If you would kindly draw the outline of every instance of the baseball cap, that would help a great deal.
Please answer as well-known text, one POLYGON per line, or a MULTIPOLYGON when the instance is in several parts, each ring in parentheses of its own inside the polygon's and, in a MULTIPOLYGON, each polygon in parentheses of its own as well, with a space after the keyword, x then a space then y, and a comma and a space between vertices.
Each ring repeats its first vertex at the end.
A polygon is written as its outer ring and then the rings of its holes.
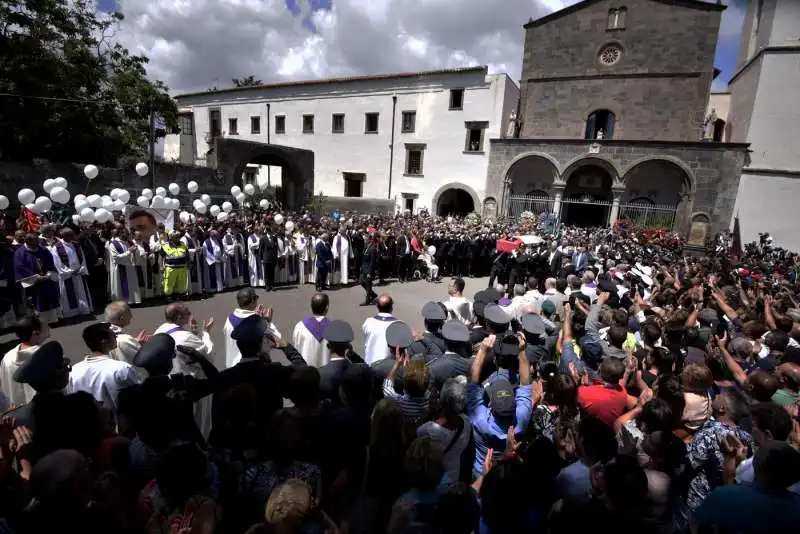
POLYGON ((503 378, 498 378, 491 382, 487 388, 487 392, 490 400, 490 409, 495 416, 504 418, 511 417, 515 414, 515 409, 516 401, 513 387, 507 379, 503 378))

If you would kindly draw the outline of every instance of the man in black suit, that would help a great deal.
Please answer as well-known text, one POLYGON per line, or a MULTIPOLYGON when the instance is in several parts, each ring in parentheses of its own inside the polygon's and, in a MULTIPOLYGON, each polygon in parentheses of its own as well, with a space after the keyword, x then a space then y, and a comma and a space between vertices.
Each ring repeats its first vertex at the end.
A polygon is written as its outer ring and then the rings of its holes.
POLYGON ((562 264, 562 254, 560 250, 558 250, 558 244, 556 241, 552 241, 550 248, 547 255, 547 260, 549 267, 549 273, 551 277, 558 277, 561 270, 562 264))
POLYGON ((413 257, 412 253, 411 240, 405 232, 400 232, 396 241, 396 245, 397 255, 399 259, 398 278, 400 282, 407 282, 411 277, 413 262, 413 257))
POLYGON ((363 359, 353 352, 351 344, 354 338, 353 328, 347 322, 340 320, 334 320, 324 329, 323 338, 327 341, 330 352, 330 361, 320 368, 320 388, 323 398, 330 400, 335 404, 340 404, 339 389, 344 375, 349 366, 354 363, 363 363, 363 359))
POLYGON ((321 292, 325 290, 327 285, 328 274, 332 265, 333 260, 332 251, 328 242, 329 237, 328 234, 323 234, 315 246, 316 258, 316 276, 315 283, 317 292, 321 292))
POLYGON ((353 254, 353 273, 360 273, 362 258, 365 248, 365 242, 362 228, 357 229, 357 230, 350 232, 351 249, 353 254))
POLYGON ((265 229, 265 233, 260 242, 259 255, 264 267, 264 274, 266 291, 272 291, 274 287, 275 272, 275 268, 278 258, 278 246, 277 239, 271 228, 268 225, 265 229))
POLYGON ((105 263, 105 244, 91 225, 81 229, 77 237, 78 243, 82 250, 84 255, 88 272, 88 286, 95 312, 100 312, 108 302, 107 285, 108 287, 108 275, 105 263))
POLYGON ((368 241, 363 255, 360 277, 360 285, 365 289, 365 300, 362 306, 370 306, 377 297, 373 289, 373 281, 378 269, 378 241, 376 237, 371 236, 368 241))

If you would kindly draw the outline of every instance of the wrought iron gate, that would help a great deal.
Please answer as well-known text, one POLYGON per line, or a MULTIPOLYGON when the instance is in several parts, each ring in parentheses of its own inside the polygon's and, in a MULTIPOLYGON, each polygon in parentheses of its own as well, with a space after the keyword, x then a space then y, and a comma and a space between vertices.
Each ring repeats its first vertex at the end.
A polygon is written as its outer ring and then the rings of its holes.
POLYGON ((531 212, 537 215, 550 212, 553 213, 553 207, 554 199, 548 196, 528 195, 511 195, 509 198, 508 211, 508 215, 512 217, 518 217, 524 212, 531 212))

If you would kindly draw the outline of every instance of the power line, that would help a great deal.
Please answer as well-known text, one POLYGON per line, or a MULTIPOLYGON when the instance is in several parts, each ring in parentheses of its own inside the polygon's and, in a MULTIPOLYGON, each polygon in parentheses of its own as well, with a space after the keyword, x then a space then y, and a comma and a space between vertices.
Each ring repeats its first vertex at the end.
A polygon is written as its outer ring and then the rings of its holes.
POLYGON ((0 93, 0 97, 7 98, 13 98, 59 102, 102 105, 112 105, 127 108, 134 108, 138 106, 130 104, 123 104, 113 100, 99 100, 81 99, 57 97, 36 96, 30 95, 23 95, 12 93, 0 93))

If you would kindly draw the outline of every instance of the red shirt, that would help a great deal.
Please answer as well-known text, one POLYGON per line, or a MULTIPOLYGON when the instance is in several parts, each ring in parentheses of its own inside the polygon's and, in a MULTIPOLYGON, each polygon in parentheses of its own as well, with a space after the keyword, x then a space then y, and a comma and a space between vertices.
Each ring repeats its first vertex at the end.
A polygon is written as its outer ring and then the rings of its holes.
POLYGON ((578 390, 578 401, 580 406, 587 414, 604 422, 610 426, 612 426, 616 419, 626 412, 627 394, 625 389, 618 385, 615 386, 603 383, 586 386, 580 386, 578 390))

